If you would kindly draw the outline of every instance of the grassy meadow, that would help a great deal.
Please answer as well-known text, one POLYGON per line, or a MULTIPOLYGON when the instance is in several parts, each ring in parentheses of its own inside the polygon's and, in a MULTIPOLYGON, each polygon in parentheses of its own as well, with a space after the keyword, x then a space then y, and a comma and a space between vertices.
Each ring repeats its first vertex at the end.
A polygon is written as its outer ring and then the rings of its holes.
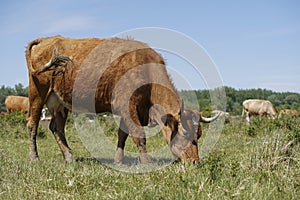
MULTIPOLYGON (((200 164, 183 164, 175 162, 159 170, 147 173, 128 173, 119 171, 102 164, 92 156, 82 143, 74 127, 74 122, 71 117, 66 126, 66 136, 76 161, 70 164, 64 162, 56 141, 47 127, 40 126, 37 141, 40 159, 38 162, 29 162, 28 157, 29 144, 25 118, 20 113, 0 117, 0 199, 300 199, 300 119, 287 117, 280 120, 270 120, 263 118, 254 118, 249 126, 245 126, 245 121, 238 117, 234 117, 226 119, 220 138, 208 156, 204 157, 200 164)), ((107 122, 102 117, 101 123, 105 124, 105 130, 112 143, 116 142, 117 127, 107 122)), ((148 150, 154 149, 164 144, 162 136, 158 134, 147 141, 148 150)), ((132 140, 129 137, 125 148, 135 150, 132 140)), ((205 125, 203 135, 199 142, 199 146, 206 136, 207 125, 205 125)))

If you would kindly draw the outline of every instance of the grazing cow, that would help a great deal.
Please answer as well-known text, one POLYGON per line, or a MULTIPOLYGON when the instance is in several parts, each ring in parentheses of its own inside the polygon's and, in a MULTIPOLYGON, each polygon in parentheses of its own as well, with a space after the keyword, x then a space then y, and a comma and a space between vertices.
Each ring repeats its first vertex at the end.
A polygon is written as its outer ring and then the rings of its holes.
POLYGON ((85 111, 89 113, 99 113, 110 112, 121 117, 118 133, 117 151, 115 157, 115 163, 122 163, 124 155, 124 146, 129 132, 139 151, 141 162, 145 163, 152 162, 146 151, 146 138, 143 127, 150 123, 160 125, 164 136, 170 147, 172 153, 183 161, 190 161, 195 162, 199 161, 197 141, 201 134, 200 126, 196 130, 193 121, 200 122, 211 122, 218 118, 218 115, 210 118, 205 118, 195 111, 184 110, 183 105, 178 93, 168 75, 163 58, 146 44, 132 40, 114 38, 104 39, 93 38, 77 39, 65 38, 60 36, 37 39, 29 43, 26 49, 26 57, 29 74, 29 92, 30 108, 27 126, 30 136, 30 157, 33 161, 38 159, 36 139, 38 125, 42 109, 45 103, 52 116, 50 123, 50 128, 54 135, 66 161, 71 162, 73 157, 65 137, 64 127, 69 109, 75 112, 85 111))
POLYGON ((8 113, 16 112, 18 111, 25 114, 28 113, 29 107, 29 99, 27 97, 19 96, 7 96, 5 100, 5 104, 7 112, 8 113))
POLYGON ((268 116, 266 117, 274 119, 274 117, 277 113, 276 109, 270 101, 257 99, 248 99, 250 100, 245 100, 242 105, 243 105, 243 110, 242 115, 243 117, 245 112, 246 114, 246 122, 249 123, 250 123, 250 116, 255 115, 264 116, 268 116))
POLYGON ((283 115, 289 115, 293 117, 297 117, 298 115, 298 114, 297 110, 291 109, 283 109, 285 110, 280 110, 278 117, 279 119, 282 118, 283 115))

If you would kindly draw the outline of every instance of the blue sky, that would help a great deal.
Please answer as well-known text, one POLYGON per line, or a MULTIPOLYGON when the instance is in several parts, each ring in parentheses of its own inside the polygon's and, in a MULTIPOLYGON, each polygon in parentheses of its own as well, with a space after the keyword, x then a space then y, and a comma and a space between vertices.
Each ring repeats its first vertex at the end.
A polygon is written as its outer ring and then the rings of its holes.
MULTIPOLYGON (((0 10, 0 41, 2 45, 0 49, 1 73, 0 85, 13 86, 18 83, 28 86, 28 79, 26 63, 24 53, 26 45, 32 40, 39 37, 51 36, 59 34, 68 37, 110 37, 130 29, 146 27, 158 27, 170 29, 180 32, 190 37, 202 46, 216 65, 223 80, 224 85, 233 87, 237 89, 243 88, 264 88, 276 91, 289 91, 300 92, 300 1, 285 0, 279 1, 274 0, 222 1, 209 0, 205 1, 171 1, 167 0, 137 1, 93 0, 79 1, 63 0, 30 1, 22 0, 1 1, 0 10)), ((184 65, 184 61, 179 61, 170 57, 166 58, 169 65, 175 65, 180 68, 180 65, 184 65)), ((190 76, 189 79, 195 89, 206 89, 199 79, 199 85, 190 76)), ((189 76, 193 75, 192 70, 189 76)))

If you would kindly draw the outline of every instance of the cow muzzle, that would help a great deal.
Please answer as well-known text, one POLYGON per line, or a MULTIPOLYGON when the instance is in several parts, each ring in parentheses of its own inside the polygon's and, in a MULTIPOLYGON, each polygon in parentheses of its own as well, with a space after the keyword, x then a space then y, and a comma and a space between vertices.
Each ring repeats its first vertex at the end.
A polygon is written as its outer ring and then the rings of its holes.
POLYGON ((171 152, 177 157, 178 157, 180 161, 184 163, 188 162, 189 163, 198 163, 200 159, 199 158, 198 151, 198 147, 197 142, 194 137, 190 138, 183 134, 179 133, 172 139, 172 140, 170 144, 171 152))

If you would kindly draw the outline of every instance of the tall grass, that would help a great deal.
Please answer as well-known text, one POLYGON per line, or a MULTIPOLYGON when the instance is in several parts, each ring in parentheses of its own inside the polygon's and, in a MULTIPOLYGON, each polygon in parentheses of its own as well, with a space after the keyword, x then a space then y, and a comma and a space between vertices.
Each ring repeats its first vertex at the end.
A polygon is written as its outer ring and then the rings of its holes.
MULTIPOLYGON (((82 144, 73 125, 72 117, 68 122, 66 129, 66 135, 77 161, 70 164, 64 163, 61 153, 50 131, 44 127, 40 127, 40 133, 37 140, 40 158, 40 162, 28 162, 28 142, 25 122, 20 114, 14 114, 0 119, 0 199, 299 199, 300 195, 300 125, 300 119, 286 118, 279 120, 273 120, 254 118, 249 126, 246 126, 245 121, 237 118, 229 118, 226 122, 219 140, 209 155, 202 159, 201 163, 197 165, 174 163, 160 170, 148 173, 138 174, 125 173, 110 168, 95 160, 82 144)), ((105 130, 115 143, 116 129, 115 124, 111 124, 102 118, 100 122, 106 124, 105 130)), ((162 136, 157 135, 148 142, 149 148, 153 149, 161 144, 163 140, 162 136)), ((135 148, 133 144, 129 139, 126 145, 133 149, 135 148)), ((207 127, 205 125, 203 137, 205 137, 207 127)))

